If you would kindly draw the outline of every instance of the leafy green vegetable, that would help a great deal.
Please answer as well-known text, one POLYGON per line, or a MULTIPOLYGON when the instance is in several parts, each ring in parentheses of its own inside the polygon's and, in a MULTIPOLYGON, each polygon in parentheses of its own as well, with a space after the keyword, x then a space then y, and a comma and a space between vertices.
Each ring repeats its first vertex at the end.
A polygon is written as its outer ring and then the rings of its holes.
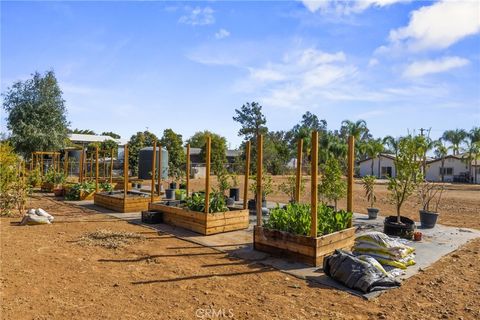
MULTIPOLYGON (((309 235, 311 226, 311 206, 308 204, 291 203, 282 208, 278 206, 270 211, 269 219, 264 224, 265 228, 278 230, 300 235, 309 235)), ((345 210, 335 211, 334 209, 323 204, 319 204, 317 212, 318 226, 317 235, 323 235, 346 229, 352 217, 352 213, 344 211, 345 210)))
MULTIPOLYGON (((227 206, 226 207, 225 197, 222 193, 218 192, 210 192, 209 207, 209 213, 224 212, 229 210, 227 206)), ((186 207, 192 211, 203 212, 205 211, 205 193, 193 193, 192 196, 186 199, 186 207)))

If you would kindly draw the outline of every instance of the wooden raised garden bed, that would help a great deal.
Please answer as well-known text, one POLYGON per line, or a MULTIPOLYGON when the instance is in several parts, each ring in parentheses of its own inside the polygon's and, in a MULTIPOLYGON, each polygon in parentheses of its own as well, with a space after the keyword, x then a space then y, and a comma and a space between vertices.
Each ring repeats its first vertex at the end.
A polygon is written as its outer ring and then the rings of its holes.
POLYGON ((257 226, 255 226, 254 233, 254 248, 257 250, 270 253, 277 256, 286 257, 314 266, 322 266, 324 257, 332 253, 337 249, 345 249, 350 250, 354 243, 355 233, 355 227, 353 227, 315 238, 292 234, 284 231, 272 230, 257 226))
MULTIPOLYGON (((110 194, 105 192, 102 193, 96 193, 94 196, 94 204, 114 211, 123 213, 128 212, 136 212, 146 210, 148 210, 148 206, 151 200, 150 194, 142 194, 129 192, 124 200, 124 192, 110 194)), ((153 201, 159 201, 161 197, 155 196, 153 201)))
POLYGON ((185 208, 166 205, 162 203, 151 203, 149 206, 149 210, 163 213, 163 221, 168 224, 180 227, 205 235, 209 235, 231 231, 239 230, 248 228, 249 224, 249 213, 248 209, 230 209, 230 211, 206 214, 202 212, 191 211, 185 208))

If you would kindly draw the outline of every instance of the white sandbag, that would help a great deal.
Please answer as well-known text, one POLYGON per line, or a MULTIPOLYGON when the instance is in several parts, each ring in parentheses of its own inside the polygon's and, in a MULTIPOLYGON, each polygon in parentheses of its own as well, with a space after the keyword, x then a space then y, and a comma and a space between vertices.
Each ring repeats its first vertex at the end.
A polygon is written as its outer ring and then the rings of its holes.
POLYGON ((26 224, 29 225, 50 224, 52 224, 51 223, 48 217, 35 215, 28 215, 27 221, 26 224))
POLYGON ((51 223, 54 219, 54 217, 47 212, 41 208, 38 208, 35 212, 37 216, 40 216, 48 218, 48 219, 51 223))
POLYGON ((29 214, 31 214, 35 215, 36 214, 36 210, 32 208, 33 209, 29 209, 27 212, 27 216, 29 214))

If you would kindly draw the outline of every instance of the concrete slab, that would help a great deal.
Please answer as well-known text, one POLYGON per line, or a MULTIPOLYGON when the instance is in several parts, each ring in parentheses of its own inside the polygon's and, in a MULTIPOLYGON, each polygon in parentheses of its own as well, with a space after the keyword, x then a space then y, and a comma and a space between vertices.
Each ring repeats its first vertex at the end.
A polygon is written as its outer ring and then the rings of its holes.
MULTIPOLYGON (((271 256, 265 253, 253 250, 253 227, 257 221, 254 215, 250 215, 250 225, 248 229, 207 236, 203 236, 188 230, 164 224, 146 224, 141 222, 141 213, 123 213, 105 212, 106 209, 94 206, 92 201, 82 201, 74 204, 97 210, 110 216, 124 220, 156 230, 162 233, 167 233, 190 242, 224 252, 234 257, 273 267, 281 271, 301 279, 308 280, 310 285, 318 285, 331 287, 346 291, 370 300, 383 292, 381 291, 365 294, 347 288, 324 274, 321 268, 313 267, 271 256)), ((409 267, 404 274, 397 278, 405 280, 430 266, 443 256, 457 249, 472 239, 480 237, 480 230, 444 226, 437 224, 434 229, 417 229, 423 233, 423 239, 419 242, 411 241, 407 244, 416 248, 416 265, 409 267)), ((355 213, 353 223, 357 228, 356 235, 371 231, 383 231, 383 216, 373 220, 369 220, 367 215, 355 213)))

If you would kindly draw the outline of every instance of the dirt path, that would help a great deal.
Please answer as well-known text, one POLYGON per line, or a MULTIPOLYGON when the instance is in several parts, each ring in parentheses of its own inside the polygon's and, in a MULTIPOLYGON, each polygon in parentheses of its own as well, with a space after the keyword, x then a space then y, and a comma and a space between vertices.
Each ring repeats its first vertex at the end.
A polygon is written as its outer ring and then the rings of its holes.
POLYGON ((16 219, 0 219, 1 242, 0 319, 222 319, 233 315, 234 319, 399 319, 480 319, 480 240, 472 241, 461 249, 442 259, 428 269, 407 281, 402 288, 387 292, 374 301, 367 301, 343 292, 309 283, 286 275, 278 271, 231 258, 222 253, 99 214, 95 214, 44 199, 32 200, 31 206, 47 207, 57 218, 53 225, 21 227, 12 224, 16 219), (146 240, 121 249, 113 250, 89 246, 80 246, 76 241, 86 232, 99 229, 134 232, 144 235, 146 240), (214 312, 217 317, 209 317, 214 312))

